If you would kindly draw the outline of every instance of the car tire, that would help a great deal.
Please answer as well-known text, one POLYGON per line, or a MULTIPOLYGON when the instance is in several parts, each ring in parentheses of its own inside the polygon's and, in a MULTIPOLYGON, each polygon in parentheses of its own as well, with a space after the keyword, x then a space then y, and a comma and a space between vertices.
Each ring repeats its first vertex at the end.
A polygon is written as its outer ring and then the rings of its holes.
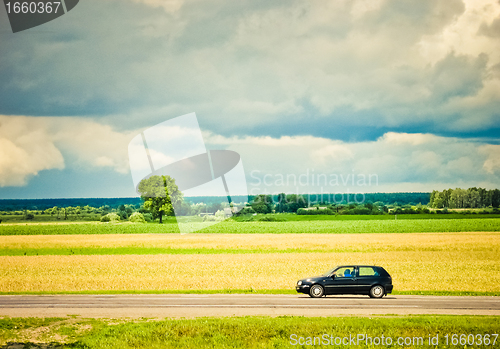
POLYGON ((324 296, 324 288, 320 285, 316 284, 312 286, 311 287, 309 293, 310 297, 315 298, 320 298, 324 296))
POLYGON ((385 294, 385 290, 383 286, 379 285, 375 285, 370 289, 369 294, 370 298, 382 298, 385 294))

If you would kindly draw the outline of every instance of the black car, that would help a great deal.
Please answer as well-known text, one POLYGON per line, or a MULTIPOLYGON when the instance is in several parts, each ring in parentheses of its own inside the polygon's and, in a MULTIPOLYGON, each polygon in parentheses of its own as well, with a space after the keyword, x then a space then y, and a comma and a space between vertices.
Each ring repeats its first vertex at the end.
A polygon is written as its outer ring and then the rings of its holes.
POLYGON ((298 281, 296 287, 296 292, 308 294, 313 298, 317 298, 328 295, 339 294, 356 294, 367 295, 373 298, 380 298, 392 292, 393 287, 392 283, 392 279, 388 272, 383 268, 378 266, 352 265, 338 266, 328 271, 324 275, 303 279, 298 281))

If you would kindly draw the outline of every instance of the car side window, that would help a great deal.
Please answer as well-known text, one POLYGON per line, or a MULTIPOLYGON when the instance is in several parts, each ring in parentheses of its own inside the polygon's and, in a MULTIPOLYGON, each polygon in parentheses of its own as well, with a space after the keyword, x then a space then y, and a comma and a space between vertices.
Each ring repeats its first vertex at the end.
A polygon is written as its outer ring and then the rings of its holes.
POLYGON ((379 275, 378 271, 371 267, 359 267, 359 275, 360 277, 365 276, 379 276, 379 275))
POLYGON ((336 278, 346 278, 355 277, 355 268, 353 267, 344 267, 337 269, 334 274, 336 278))

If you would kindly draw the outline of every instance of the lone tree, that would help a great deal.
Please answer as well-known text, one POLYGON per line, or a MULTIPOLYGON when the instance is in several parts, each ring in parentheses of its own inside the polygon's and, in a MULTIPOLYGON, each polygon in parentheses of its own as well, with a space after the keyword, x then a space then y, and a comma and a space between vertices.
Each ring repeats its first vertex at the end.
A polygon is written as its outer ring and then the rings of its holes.
POLYGON ((182 200, 183 194, 179 191, 178 187, 175 183, 175 180, 169 176, 165 176, 152 176, 141 181, 138 187, 138 191, 141 195, 141 198, 144 202, 144 208, 150 211, 154 219, 159 218, 161 224, 163 215, 170 215, 173 211, 173 206, 179 204, 182 200))

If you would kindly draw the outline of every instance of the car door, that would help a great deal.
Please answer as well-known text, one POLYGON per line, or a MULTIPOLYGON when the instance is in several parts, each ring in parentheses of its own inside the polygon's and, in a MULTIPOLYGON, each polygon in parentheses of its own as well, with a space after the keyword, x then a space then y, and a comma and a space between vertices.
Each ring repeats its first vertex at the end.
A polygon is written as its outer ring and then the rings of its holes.
POLYGON ((358 269, 358 275, 357 279, 358 285, 358 289, 359 293, 367 294, 372 286, 372 285, 376 284, 380 277, 379 273, 375 268, 367 266, 359 266, 358 269))
POLYGON ((346 267, 341 267, 335 270, 332 276, 327 278, 325 282, 325 290, 326 294, 352 294, 356 293, 357 284, 355 266, 344 266, 346 267))

